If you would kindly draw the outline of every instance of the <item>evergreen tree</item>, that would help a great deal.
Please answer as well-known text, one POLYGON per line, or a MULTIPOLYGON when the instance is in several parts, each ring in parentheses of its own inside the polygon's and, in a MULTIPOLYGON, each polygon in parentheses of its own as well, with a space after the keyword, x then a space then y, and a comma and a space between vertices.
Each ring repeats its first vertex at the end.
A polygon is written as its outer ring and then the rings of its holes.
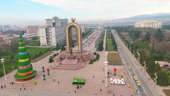
POLYGON ((151 36, 150 32, 147 32, 145 35, 144 40, 146 41, 150 41, 151 36))
POLYGON ((155 39, 159 41, 159 42, 163 40, 164 36, 163 32, 159 29, 158 28, 158 32, 157 30, 154 35, 155 39))
POLYGON ((159 71, 157 75, 158 76, 157 79, 157 84, 160 85, 165 86, 169 85, 168 79, 169 80, 168 76, 169 76, 167 72, 163 71, 159 71))
POLYGON ((144 65, 145 57, 144 59, 145 55, 145 54, 143 50, 141 50, 139 51, 140 55, 140 62, 143 67, 144 65))
POLYGON ((49 62, 50 63, 54 62, 53 58, 55 57, 51 56, 50 55, 49 62))

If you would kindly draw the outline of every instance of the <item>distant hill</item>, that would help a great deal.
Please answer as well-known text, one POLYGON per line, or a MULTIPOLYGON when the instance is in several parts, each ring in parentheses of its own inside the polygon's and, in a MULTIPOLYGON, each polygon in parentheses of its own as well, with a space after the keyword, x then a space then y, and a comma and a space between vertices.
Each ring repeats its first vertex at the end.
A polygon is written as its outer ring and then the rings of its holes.
POLYGON ((156 14, 152 14, 140 15, 127 18, 119 19, 112 20, 108 21, 110 20, 104 22, 105 25, 111 25, 109 24, 114 25, 132 25, 136 22, 144 20, 149 20, 147 19, 152 20, 156 20, 160 21, 165 25, 170 25, 170 13, 160 13, 156 14))

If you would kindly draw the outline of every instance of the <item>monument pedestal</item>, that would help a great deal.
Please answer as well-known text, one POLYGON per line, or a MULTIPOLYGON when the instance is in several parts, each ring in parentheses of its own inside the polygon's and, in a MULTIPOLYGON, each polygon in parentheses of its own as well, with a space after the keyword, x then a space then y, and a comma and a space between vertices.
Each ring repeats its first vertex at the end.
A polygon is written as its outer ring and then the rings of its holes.
POLYGON ((91 59, 94 58, 93 54, 91 54, 87 52, 79 53, 80 52, 74 53, 71 55, 68 54, 68 52, 64 51, 62 52, 54 59, 54 63, 55 63, 52 68, 54 69, 58 69, 71 70, 77 70, 85 67, 86 65, 87 64, 88 64, 91 59))

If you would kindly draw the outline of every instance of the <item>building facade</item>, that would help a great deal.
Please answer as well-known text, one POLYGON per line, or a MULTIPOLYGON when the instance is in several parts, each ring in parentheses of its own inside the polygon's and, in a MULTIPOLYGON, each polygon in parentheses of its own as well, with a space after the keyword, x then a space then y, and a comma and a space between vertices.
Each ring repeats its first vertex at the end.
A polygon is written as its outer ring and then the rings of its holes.
POLYGON ((44 27, 40 27, 39 30, 40 43, 41 46, 47 46, 47 41, 46 28, 44 27))
POLYGON ((26 29, 26 33, 24 33, 23 37, 26 38, 38 37, 39 36, 38 32, 39 28, 39 26, 33 25, 29 25, 31 26, 27 26, 26 29))
POLYGON ((68 19, 59 19, 58 17, 54 17, 51 19, 46 19, 46 23, 45 26, 39 28, 39 30, 40 42, 41 46, 56 46, 58 44, 62 43, 65 39, 65 29, 68 23, 68 19))
POLYGON ((29 25, 31 26, 27 26, 26 31, 27 34, 35 34, 36 33, 37 34, 39 27, 39 26, 34 25, 36 26, 32 25, 29 25))
POLYGON ((3 36, 1 32, 0 33, 0 41, 3 40, 3 36))
POLYGON ((162 23, 158 21, 150 20, 143 20, 145 21, 141 21, 134 24, 134 27, 137 28, 149 28, 158 29, 162 28, 162 23))

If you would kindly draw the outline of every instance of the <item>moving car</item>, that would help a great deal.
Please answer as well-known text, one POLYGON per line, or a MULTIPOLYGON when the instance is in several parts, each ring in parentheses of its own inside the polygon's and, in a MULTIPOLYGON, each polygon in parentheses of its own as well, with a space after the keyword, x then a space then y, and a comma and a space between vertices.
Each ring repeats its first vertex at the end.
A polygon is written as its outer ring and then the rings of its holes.
POLYGON ((141 82, 137 80, 136 83, 139 87, 141 84, 141 82))

